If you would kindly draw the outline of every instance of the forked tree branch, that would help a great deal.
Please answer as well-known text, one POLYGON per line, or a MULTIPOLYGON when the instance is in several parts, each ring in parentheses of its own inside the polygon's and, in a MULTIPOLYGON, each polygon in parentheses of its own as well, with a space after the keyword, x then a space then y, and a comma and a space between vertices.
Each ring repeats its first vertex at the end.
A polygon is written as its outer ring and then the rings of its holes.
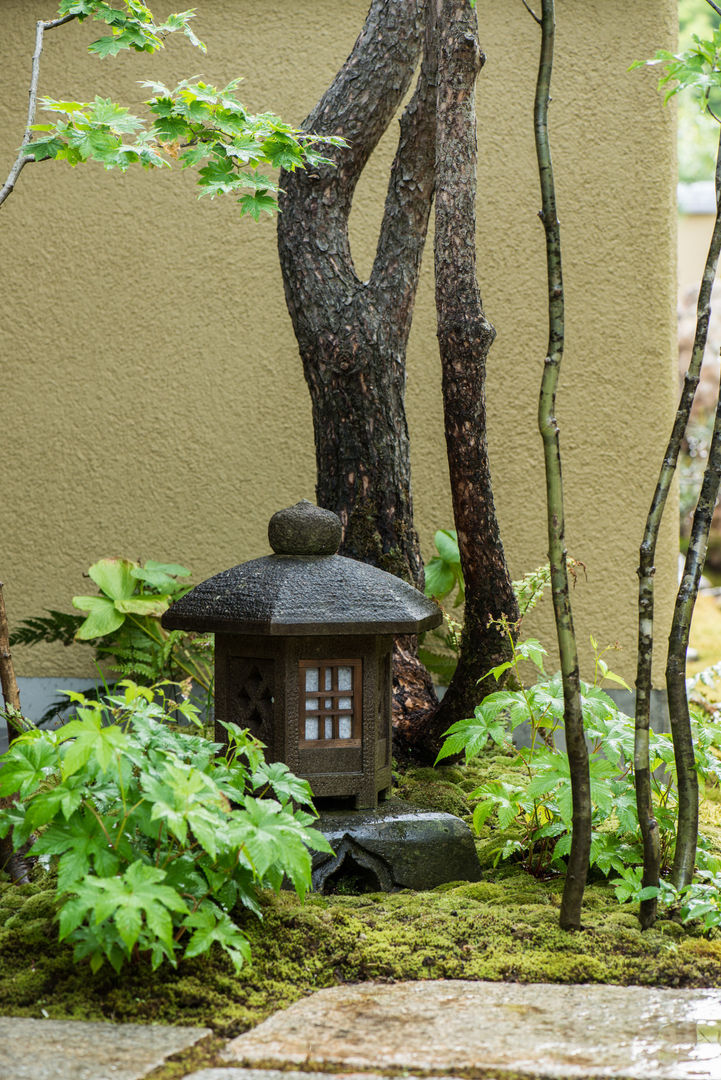
POLYGON ((542 20, 529 5, 526 0, 521 0, 521 1, 526 9, 532 16, 539 26, 542 26, 542 20))
POLYGON ((43 46, 43 39, 45 31, 58 27, 76 19, 78 15, 70 14, 57 19, 46 21, 37 21, 36 28, 35 47, 32 59, 31 78, 29 89, 29 96, 27 120, 21 148, 7 178, 0 191, 0 206, 14 190, 17 179, 25 165, 36 160, 32 157, 23 153, 22 149, 30 140, 36 109, 40 59, 43 46))

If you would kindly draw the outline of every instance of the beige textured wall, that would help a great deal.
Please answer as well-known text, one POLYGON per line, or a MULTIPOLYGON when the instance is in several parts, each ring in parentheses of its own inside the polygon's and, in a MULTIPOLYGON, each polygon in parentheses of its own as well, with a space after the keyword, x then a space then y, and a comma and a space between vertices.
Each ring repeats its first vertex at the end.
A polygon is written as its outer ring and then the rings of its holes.
POLYGON ((678 220, 678 282, 681 292, 691 288, 698 289, 706 260, 715 217, 711 214, 682 214, 678 220))
MULTIPOLYGON (((0 569, 12 622, 48 607, 69 608, 71 594, 87 589, 81 573, 104 553, 181 561, 194 570, 195 580, 266 551, 265 525, 273 510, 314 493, 314 460, 310 409, 277 268, 273 222, 239 222, 234 202, 195 200, 191 178, 177 173, 106 173, 99 167, 44 163, 27 168, 0 214, 2 297, 2 518, 0 569)), ((558 403, 567 493, 569 552, 588 566, 574 593, 579 634, 624 646, 615 664, 631 678, 634 665, 636 565, 639 539, 674 403, 675 220, 673 202, 673 118, 660 104, 652 74, 626 72, 630 62, 674 40, 675 0, 558 1, 558 58, 552 105, 552 135, 564 240, 569 340, 558 403)), ((498 331, 487 375, 490 443, 503 536, 514 577, 546 560, 542 454, 536 427, 536 402, 545 344, 545 263, 530 118, 538 40, 536 26, 518 3, 477 0, 487 62, 479 82, 479 275, 486 308, 498 331)), ((134 104, 144 96, 136 80, 203 74, 219 85, 242 73, 245 103, 300 122, 345 58, 363 21, 365 0, 309 0, 282 7, 267 0, 201 0, 197 28, 209 48, 205 59, 178 40, 161 57, 127 56, 98 62, 83 50, 98 33, 90 24, 66 26, 48 35, 40 91, 58 98, 104 96, 134 104)), ((427 556, 434 529, 452 523, 442 433, 429 249, 423 273, 408 361, 408 406, 417 515, 427 556)), ((5 174, 21 137, 35 18, 54 14, 50 0, 4 0, 0 163, 5 174)), ((359 188, 351 226, 354 252, 361 271, 370 266, 394 132, 377 152, 359 188)), ((19 675, 80 675, 90 671, 84 650, 39 649, 15 652, 19 675)), ((657 585, 661 627, 670 612, 675 578, 675 514, 671 507, 660 547, 657 585)), ((549 602, 529 628, 552 640, 549 602)))

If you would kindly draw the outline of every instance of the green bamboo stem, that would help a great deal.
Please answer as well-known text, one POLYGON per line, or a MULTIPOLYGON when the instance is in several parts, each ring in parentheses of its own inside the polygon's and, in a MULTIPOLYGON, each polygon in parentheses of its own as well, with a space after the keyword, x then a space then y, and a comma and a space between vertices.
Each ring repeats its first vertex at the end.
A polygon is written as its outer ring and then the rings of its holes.
MULTIPOLYGON (((636 691, 634 768, 638 817, 643 840, 644 862, 642 886, 659 886, 661 856, 659 832, 653 809, 649 746, 653 638, 655 553, 661 522, 698 383, 708 336, 708 328, 711 309, 710 302, 721 250, 721 138, 720 131, 715 174, 717 204, 716 217, 699 291, 695 335, 689 364, 676 415, 647 519, 639 558, 638 648, 636 691)), ((656 919, 657 901, 653 898, 641 902, 639 917, 643 929, 650 927, 656 919)), ((685 647, 682 662, 683 698, 685 703, 685 647)), ((674 673, 674 699, 678 699, 679 681, 674 673)), ((688 712, 687 704, 682 704, 681 713, 688 712)), ((688 796, 693 802, 693 793, 689 788, 688 796)), ((677 666, 675 660, 672 666, 675 673, 677 666)), ((682 785, 687 786, 685 776, 682 785)))
POLYGON ((555 400, 564 345, 564 298, 562 272, 560 226, 558 220, 547 120, 553 60, 555 25, 554 0, 542 0, 541 32, 542 38, 534 111, 535 138, 542 197, 542 219, 546 238, 548 289, 549 339, 540 393, 538 421, 544 448, 551 584, 564 694, 564 721, 571 779, 573 814, 572 842, 560 913, 560 926, 565 929, 580 929, 582 903, 589 862, 591 838, 591 804, 588 754, 584 736, 577 648, 572 616, 568 576, 562 477, 558 424, 555 413, 555 400))

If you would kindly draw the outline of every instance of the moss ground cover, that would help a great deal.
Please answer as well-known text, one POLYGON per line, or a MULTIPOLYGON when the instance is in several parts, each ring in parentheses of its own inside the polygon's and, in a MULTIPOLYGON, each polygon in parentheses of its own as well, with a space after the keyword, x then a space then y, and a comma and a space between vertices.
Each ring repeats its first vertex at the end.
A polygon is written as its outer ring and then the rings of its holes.
MULTIPOLYGON (((366 980, 462 978, 517 981, 590 982, 698 987, 721 983, 721 935, 714 930, 708 938, 667 918, 642 935, 632 906, 620 907, 610 886, 599 878, 587 888, 583 933, 564 933, 557 927, 562 879, 536 880, 511 863, 492 868, 488 852, 495 846, 490 825, 477 842, 485 879, 478 883, 455 883, 424 893, 311 896, 302 905, 293 893, 263 895, 264 921, 246 920, 253 958, 237 975, 221 952, 151 972, 147 965, 133 965, 118 976, 105 967, 93 977, 86 965, 73 965, 71 947, 58 944, 52 878, 38 871, 32 884, 19 888, 0 878, 0 1007, 7 1013, 25 1016, 207 1025, 224 1038, 242 1032, 276 1010, 317 989, 339 983, 366 980)), ((411 802, 470 816, 469 792, 485 779, 507 774, 510 760, 498 753, 484 756, 471 766, 411 771, 399 777, 398 794, 411 802)), ((721 803, 712 797, 704 802, 704 832, 721 852, 721 803)))

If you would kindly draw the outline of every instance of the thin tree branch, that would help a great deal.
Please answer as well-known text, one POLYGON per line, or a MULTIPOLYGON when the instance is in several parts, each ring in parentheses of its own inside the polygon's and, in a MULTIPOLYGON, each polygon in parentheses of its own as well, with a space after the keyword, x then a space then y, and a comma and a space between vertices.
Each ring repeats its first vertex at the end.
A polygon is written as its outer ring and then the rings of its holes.
POLYGON ((582 901, 588 869, 591 843, 591 803, 588 753, 584 736, 577 648, 572 616, 565 539, 564 505, 558 423, 555 414, 555 400, 565 339, 564 319, 565 313, 561 258, 561 242, 548 131, 548 108, 553 62, 555 27, 554 0, 542 0, 542 39, 534 111, 535 136, 542 200, 541 218, 546 236, 548 291, 549 341, 542 380, 538 414, 539 430, 543 440, 546 478, 548 531, 552 594, 560 658, 564 699, 564 721, 571 782, 573 815, 572 840, 560 913, 560 924, 563 929, 580 929, 582 901))
POLYGON ((539 26, 542 26, 542 20, 533 10, 529 5, 526 0, 521 0, 521 1, 526 9, 532 16, 539 26))
MULTIPOLYGON (((712 292, 721 252, 721 136, 720 132, 715 172, 717 212, 704 270, 699 290, 695 336, 677 412, 648 514, 639 557, 638 642, 636 692, 634 763, 637 807, 644 848, 643 886, 658 886, 661 857, 657 824, 653 812, 650 765, 649 743, 654 615, 654 564, 656 545, 667 498, 675 472, 683 435, 686 429, 698 384, 708 336, 712 292)), ((656 898, 641 902, 639 917, 643 929, 650 927, 656 918, 656 898)))
POLYGON ((690 883, 694 874, 698 836, 699 790, 685 676, 690 627, 701 575, 706 556, 710 526, 721 483, 721 389, 720 385, 713 432, 700 494, 694 515, 682 579, 678 590, 668 648, 666 677, 677 780, 678 800, 677 834, 671 880, 678 890, 690 883))
MULTIPOLYGON (((4 702, 8 713, 20 712, 20 701, 18 687, 15 675, 9 643, 9 631, 3 593, 3 585, 0 581, 0 685, 4 702)), ((22 733, 20 729, 15 727, 8 718, 9 735, 11 739, 22 733)))
POLYGON ((44 32, 62 25, 76 19, 78 15, 70 14, 58 19, 47 21, 37 21, 36 28, 35 48, 32 59, 31 78, 29 89, 29 98, 27 120, 20 151, 5 182, 0 190, 0 206, 14 190, 17 179, 25 165, 36 160, 31 156, 22 153, 22 147, 27 145, 31 137, 31 131, 35 118, 39 72, 40 57, 42 52, 44 32))
MULTIPOLYGON (((707 0, 707 2, 712 9, 721 17, 721 8, 712 0, 707 0)), ((524 2, 524 0, 521 1, 524 2)))

